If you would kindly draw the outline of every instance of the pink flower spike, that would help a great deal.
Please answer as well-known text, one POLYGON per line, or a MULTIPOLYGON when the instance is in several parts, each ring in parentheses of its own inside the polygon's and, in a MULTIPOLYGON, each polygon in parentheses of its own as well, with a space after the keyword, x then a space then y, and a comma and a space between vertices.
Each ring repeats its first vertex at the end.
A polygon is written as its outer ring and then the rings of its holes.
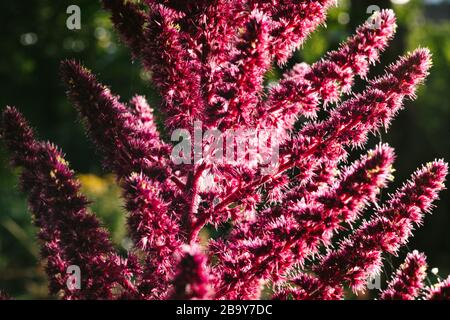
POLYGON ((331 252, 323 258, 320 264, 315 269, 320 279, 329 285, 338 286, 347 283, 355 290, 361 290, 364 286, 367 278, 379 272, 381 267, 381 255, 386 252, 393 254, 397 253, 400 247, 406 243, 411 234, 413 226, 421 223, 424 213, 428 212, 431 207, 432 202, 438 198, 438 192, 444 188, 443 182, 448 171, 448 165, 442 161, 438 160, 428 164, 414 173, 409 181, 392 196, 387 205, 378 210, 377 215, 370 220, 366 222, 347 239, 342 242, 338 250, 331 252))
POLYGON ((450 300, 450 275, 448 278, 444 280, 430 288, 428 293, 426 297, 427 300, 450 300))
POLYGON ((396 272, 392 280, 388 285, 388 288, 382 292, 380 299, 385 300, 414 300, 419 294, 424 285, 424 281, 426 277, 426 271, 427 267, 425 255, 414 250, 412 253, 408 253, 405 261, 396 272))
POLYGON ((21 114, 13 108, 8 107, 3 114, 0 128, 7 147, 12 155, 13 164, 22 167, 21 180, 21 189, 29 195, 29 207, 33 214, 34 223, 39 229, 38 238, 42 241, 41 252, 47 263, 45 268, 49 279, 49 289, 52 294, 62 292, 65 299, 110 299, 114 296, 112 290, 120 284, 126 290, 132 290, 129 294, 134 294, 135 289, 129 281, 124 272, 126 268, 114 252, 107 232, 103 229, 95 216, 88 211, 87 207, 88 201, 80 192, 80 186, 62 153, 53 144, 36 141, 30 128, 21 114), (80 284, 75 291, 68 285, 70 269, 76 266, 83 275, 80 279, 80 284))
POLYGON ((177 271, 173 281, 173 292, 170 297, 172 299, 207 299, 211 294, 211 289, 209 283, 209 277, 206 265, 206 257, 200 252, 199 248, 193 247, 184 247, 184 253, 179 262, 177 267, 177 271))

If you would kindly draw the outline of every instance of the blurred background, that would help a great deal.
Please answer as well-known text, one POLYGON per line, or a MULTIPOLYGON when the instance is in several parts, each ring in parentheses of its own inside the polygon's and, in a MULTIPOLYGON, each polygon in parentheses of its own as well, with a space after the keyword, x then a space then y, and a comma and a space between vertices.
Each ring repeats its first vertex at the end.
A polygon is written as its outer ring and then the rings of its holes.
MULTIPOLYGON (((0 110, 9 104, 18 107, 37 130, 41 139, 53 141, 65 151, 73 169, 78 173, 85 193, 92 202, 92 209, 111 232, 114 243, 122 251, 130 244, 125 235, 124 215, 120 194, 112 175, 102 170, 99 157, 85 135, 72 106, 68 102, 58 74, 58 65, 62 59, 77 58, 98 75, 100 80, 126 101, 136 93, 144 95, 157 107, 159 99, 157 93, 148 85, 151 75, 143 71, 139 62, 133 62, 128 49, 118 41, 110 23, 108 13, 102 10, 98 1, 86 0, 26 0, 28 1, 0 1, 0 19, 4 25, 0 29, 0 110), (81 30, 66 29, 67 6, 77 4, 81 9, 81 30)), ((417 47, 428 47, 432 51, 434 64, 426 84, 420 87, 417 100, 406 102, 406 109, 400 113, 388 133, 372 139, 369 146, 373 148, 380 140, 390 143, 397 151, 395 179, 388 191, 398 187, 421 164, 436 158, 450 159, 450 108, 449 104, 450 80, 450 0, 340 0, 338 6, 329 12, 326 28, 321 26, 287 64, 286 69, 301 60, 312 64, 328 50, 334 49, 360 24, 366 20, 371 12, 369 6, 376 5, 381 8, 393 8, 397 14, 399 27, 395 38, 382 56, 381 63, 372 69, 371 77, 380 74, 385 66, 402 54, 417 47)), ((39 248, 26 204, 26 198, 17 189, 17 173, 8 166, 4 148, 0 145, 0 287, 17 299, 48 298, 45 273, 39 260, 39 248)), ((409 245, 399 254, 402 259, 408 250, 416 249, 426 252, 430 268, 438 268, 437 275, 430 273, 429 279, 432 283, 450 273, 450 194, 446 189, 431 216, 427 216, 423 227, 417 230, 409 245)), ((275 67, 267 76, 267 82, 276 81, 284 71, 275 67)), ((383 277, 388 276, 399 259, 387 256, 387 267, 383 277)), ((355 87, 360 91, 363 87, 362 82, 355 87)), ((387 199, 385 191, 382 198, 387 199)))

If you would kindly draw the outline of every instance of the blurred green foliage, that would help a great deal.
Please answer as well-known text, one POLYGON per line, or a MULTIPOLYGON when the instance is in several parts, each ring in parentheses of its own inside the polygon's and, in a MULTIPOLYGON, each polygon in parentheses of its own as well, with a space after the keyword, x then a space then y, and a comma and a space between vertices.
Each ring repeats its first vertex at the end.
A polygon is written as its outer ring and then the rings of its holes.
MULTIPOLYGON (((65 151, 73 169, 78 173, 84 192, 92 202, 91 208, 110 231, 114 243, 122 253, 131 245, 126 236, 125 217, 120 192, 113 176, 101 169, 100 158, 84 134, 73 107, 68 103, 58 73, 59 61, 69 58, 77 58, 97 74, 102 82, 108 85, 126 101, 136 94, 144 94, 154 107, 158 107, 159 97, 148 85, 149 75, 142 71, 140 63, 131 61, 130 52, 118 40, 113 30, 107 13, 103 11, 97 1, 87 0, 29 0, 0 3, 0 18, 4 25, 0 29, 1 42, 0 63, 0 109, 7 105, 15 105, 23 112, 39 133, 40 138, 53 141, 65 151), (73 31, 66 29, 66 7, 76 3, 81 9, 82 29, 73 31)), ((397 151, 396 178, 391 189, 400 185, 419 164, 442 157, 450 161, 450 111, 448 95, 450 87, 450 18, 434 21, 427 13, 421 0, 413 0, 405 5, 393 6, 399 19, 399 30, 391 46, 382 56, 382 66, 375 67, 372 74, 379 74, 387 63, 393 62, 400 53, 421 46, 429 47, 434 55, 434 65, 426 85, 421 88, 417 100, 406 104, 406 111, 401 113, 388 133, 372 139, 371 147, 380 140, 389 142, 397 151)), ((18 190, 17 172, 8 166, 4 150, 0 145, 0 287, 16 298, 47 298, 46 281, 39 255, 39 248, 24 197, 18 190)), ((327 27, 322 26, 315 32, 287 65, 281 68, 275 67, 267 76, 267 82, 277 81, 284 70, 301 61, 312 63, 318 59, 328 50, 335 49, 341 41, 353 32, 353 28, 367 19, 366 7, 376 3, 382 8, 391 6, 390 1, 343 0, 329 12, 327 27)), ((433 215, 427 218, 423 227, 416 232, 410 248, 422 250, 427 253, 431 267, 439 266, 443 275, 450 273, 449 193, 445 192, 433 215)), ((204 229, 201 240, 206 241, 209 235, 204 229)), ((356 90, 362 90, 362 82, 356 86, 356 90)))

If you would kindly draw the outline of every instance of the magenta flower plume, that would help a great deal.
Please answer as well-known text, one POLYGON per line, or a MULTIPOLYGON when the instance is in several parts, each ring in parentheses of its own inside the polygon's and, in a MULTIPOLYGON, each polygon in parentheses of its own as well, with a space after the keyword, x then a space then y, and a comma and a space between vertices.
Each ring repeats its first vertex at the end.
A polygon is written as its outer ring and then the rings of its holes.
POLYGON ((140 57, 145 41, 145 34, 146 14, 134 3, 129 1, 119 0, 102 0, 103 7, 112 13, 111 19, 114 25, 117 29, 122 40, 126 44, 130 47, 134 57, 140 57))
POLYGON ((281 117, 285 130, 289 130, 299 115, 314 116, 318 110, 320 97, 326 105, 329 102, 336 102, 343 91, 348 92, 354 82, 355 74, 365 78, 369 70, 369 64, 377 60, 380 52, 384 50, 388 42, 393 36, 396 27, 394 13, 390 10, 384 10, 378 13, 379 27, 373 29, 373 22, 369 20, 357 30, 356 35, 350 38, 336 51, 332 51, 322 60, 309 67, 304 64, 296 65, 292 71, 286 74, 279 84, 271 88, 267 110, 269 114, 277 119, 281 117))
POLYGON ((431 55, 429 49, 419 48, 399 59, 398 61, 387 68, 386 75, 371 82, 374 89, 378 89, 384 92, 387 92, 394 97, 399 96, 405 96, 411 98, 415 98, 415 92, 416 86, 424 81, 432 64, 431 55))
POLYGON ((353 164, 347 168, 344 168, 341 179, 329 190, 321 193, 317 196, 316 201, 326 211, 337 211, 340 219, 346 223, 355 221, 362 209, 370 202, 375 202, 380 189, 385 187, 387 183, 391 178, 392 166, 394 159, 394 151, 388 145, 384 144, 371 151, 353 164))
POLYGON ((326 19, 326 11, 336 2, 333 0, 299 1, 284 1, 275 5, 272 1, 257 1, 251 0, 249 2, 252 8, 260 8, 273 19, 273 27, 271 33, 273 40, 271 44, 270 51, 279 64, 284 64, 296 49, 301 45, 308 35, 326 19))
POLYGON ((426 297, 429 300, 450 300, 450 275, 448 278, 444 280, 430 288, 428 293, 426 297))
POLYGON ((146 68, 152 72, 152 81, 158 87, 165 101, 164 108, 167 114, 167 125, 171 128, 189 128, 194 120, 202 120, 204 105, 201 90, 201 79, 200 74, 201 66, 197 57, 192 54, 183 45, 186 35, 180 28, 178 24, 178 19, 182 16, 173 10, 160 5, 151 6, 147 23, 145 37, 150 40, 145 47, 143 54, 143 62, 146 68))
POLYGON ((307 256, 315 253, 321 244, 328 245, 333 234, 339 227, 341 223, 354 221, 364 206, 369 201, 373 201, 380 188, 384 187, 390 175, 392 163, 394 158, 392 149, 383 144, 345 170, 341 180, 329 190, 318 195, 313 199, 288 202, 285 207, 274 207, 260 213, 253 222, 236 229, 230 236, 227 242, 213 242, 213 249, 223 262, 219 269, 224 282, 233 289, 233 293, 240 292, 244 296, 250 293, 248 289, 250 281, 270 278, 274 281, 295 263, 302 263, 307 256))
POLYGON ((181 249, 182 242, 180 237, 179 222, 176 216, 170 209, 169 204, 164 201, 161 194, 164 188, 160 184, 149 179, 141 174, 133 174, 124 182, 126 207, 130 214, 128 220, 128 224, 129 232, 137 248, 145 252, 148 265, 145 270, 141 285, 143 294, 155 297, 159 297, 165 292, 172 276, 174 271, 175 256, 181 249))
MULTIPOLYGON (((169 151, 167 146, 161 142, 156 134, 156 127, 150 128, 153 124, 147 120, 140 119, 138 115, 134 115, 127 106, 119 102, 118 97, 112 95, 109 89, 98 82, 91 72, 74 61, 66 61, 61 64, 61 74, 68 88, 68 96, 77 108, 86 125, 88 133, 103 154, 105 166, 115 172, 121 178, 129 176, 133 172, 142 172, 149 176, 158 180, 165 180, 169 174, 167 164, 169 151)), ((150 111, 147 106, 142 105, 143 100, 138 98, 140 106, 137 106, 137 110, 144 108, 144 117, 148 117, 150 111)))
MULTIPOLYGON (((153 264, 147 264, 144 270, 144 278, 141 285, 147 288, 144 293, 158 295, 166 287, 156 284, 169 279, 173 265, 173 255, 181 244, 178 240, 179 222, 172 211, 171 204, 177 189, 173 182, 168 178, 171 173, 168 163, 169 148, 161 141, 153 115, 153 111, 143 97, 135 96, 128 107, 120 103, 117 97, 111 95, 109 89, 98 83, 91 73, 74 62, 69 61, 62 64, 61 68, 63 76, 69 88, 68 95, 77 107, 87 126, 88 132, 105 156, 105 163, 107 167, 115 171, 119 178, 123 179, 126 206, 130 213, 128 220, 131 237, 135 242, 136 248, 146 251, 147 255, 146 259, 158 261, 158 268, 152 268, 153 264), (150 280, 155 283, 151 286, 146 286, 150 280)), ((174 206, 180 206, 184 200, 179 198, 174 202, 174 206)))
POLYGON ((173 291, 170 297, 172 299, 207 299, 211 293, 211 289, 209 283, 209 276, 206 265, 206 257, 200 252, 198 248, 192 247, 187 247, 177 266, 177 271, 173 281, 173 291))
POLYGON ((156 121, 154 117, 153 110, 148 103, 145 98, 146 97, 136 95, 131 99, 130 103, 131 111, 135 116, 136 126, 145 134, 146 138, 152 141, 155 145, 162 144, 160 140, 160 135, 156 125, 156 121))
MULTIPOLYGON (((328 118, 320 122, 312 122, 304 126, 299 133, 291 137, 280 146, 281 163, 273 175, 268 175, 257 178, 244 186, 240 190, 228 195, 220 204, 216 206, 216 210, 221 209, 237 200, 253 194, 255 189, 291 168, 305 166, 312 160, 316 162, 340 162, 347 156, 346 146, 360 147, 366 143, 369 133, 375 132, 383 125, 387 126, 402 106, 403 101, 407 96, 412 98, 418 84, 422 82, 428 73, 431 62, 429 51, 423 49, 419 49, 401 58, 396 64, 388 68, 385 76, 372 81, 374 88, 369 87, 361 94, 356 95, 331 111, 328 118), (388 78, 392 80, 392 86, 383 86, 383 91, 379 90, 380 84, 386 83, 388 78), (404 70, 403 75, 396 72, 400 67, 404 70)), ((309 170, 314 170, 314 166, 309 166, 309 170)), ((309 176, 304 171, 303 175, 309 176)))
POLYGON ((378 211, 377 216, 365 223, 349 238, 340 245, 339 249, 328 254, 315 269, 319 277, 324 283, 335 286, 339 286, 345 283, 350 285, 356 290, 362 289, 367 278, 379 271, 381 263, 381 254, 385 252, 395 254, 401 246, 405 244, 411 233, 413 226, 421 223, 424 214, 430 210, 433 201, 437 199, 439 191, 444 188, 443 183, 448 170, 447 164, 440 160, 428 164, 414 173, 410 181, 408 182, 393 195, 386 205, 378 211))
POLYGON ((263 76, 270 66, 270 60, 267 47, 269 43, 269 26, 268 17, 258 11, 253 11, 236 46, 237 51, 224 73, 223 79, 223 83, 219 82, 217 93, 218 97, 211 100, 213 118, 220 118, 225 117, 222 123, 215 123, 216 126, 227 128, 236 126, 241 122, 248 124, 254 123, 255 114, 252 114, 254 107, 258 102, 262 89, 263 76))
MULTIPOLYGON (((392 10, 377 12, 342 44, 311 65, 302 62, 286 72, 278 83, 266 87, 265 78, 275 63, 285 64, 316 27, 325 22, 327 9, 336 2, 332 0, 148 0, 142 1, 102 0, 123 43, 130 47, 133 60, 139 60, 161 98, 161 103, 150 105, 143 96, 135 95, 127 102, 121 101, 86 68, 72 60, 61 62, 61 73, 69 98, 77 110, 89 136, 102 156, 105 169, 115 174, 120 185, 126 211, 128 238, 134 242, 125 260, 114 251, 108 234, 88 208, 88 201, 80 192, 80 186, 60 151, 52 144, 37 141, 22 116, 12 107, 4 111, 0 131, 14 166, 21 167, 21 187, 27 193, 41 242, 51 294, 68 299, 260 299, 333 300, 346 299, 348 286, 355 291, 362 290, 367 279, 381 270, 385 254, 398 254, 444 188, 447 165, 442 159, 425 165, 383 205, 379 203, 380 193, 392 179, 394 150, 382 143, 349 165, 350 151, 364 147, 370 135, 388 127, 407 99, 415 99, 416 89, 425 79, 431 66, 431 52, 420 48, 399 58, 382 76, 367 81, 370 65, 376 63, 395 33, 396 21, 392 10), (67 269, 79 266, 81 273, 81 289, 73 289, 73 278, 67 269), (361 93, 351 92, 357 77, 368 83, 361 93), (364 212, 371 207, 376 212, 372 215, 364 212), (296 121, 305 116, 307 123, 296 121), (164 140, 170 136, 174 144, 164 140)), ((406 259, 380 297, 384 299, 448 299, 449 279, 431 288, 424 288, 425 256, 413 251, 406 259)))
POLYGON ((365 78, 368 73, 370 64, 378 60, 380 53, 387 47, 388 41, 392 39, 396 29, 396 21, 393 10, 384 10, 375 13, 368 21, 356 30, 356 34, 348 39, 338 50, 330 52, 324 60, 314 65, 315 73, 310 80, 317 86, 322 87, 321 94, 325 101, 336 101, 336 93, 328 90, 332 88, 332 80, 337 81, 339 90, 348 91, 354 80, 352 74, 365 78), (376 21, 376 27, 373 26, 376 21))
POLYGON ((403 99, 406 97, 412 98, 418 84, 422 82, 428 73, 431 62, 429 50, 419 49, 397 60, 399 61, 387 69, 386 75, 371 82, 371 85, 367 88, 365 92, 345 102, 332 111, 328 119, 320 123, 305 127, 302 131, 308 136, 316 136, 322 132, 327 134, 330 141, 336 139, 343 143, 348 143, 355 146, 365 143, 368 132, 375 131, 382 125, 387 126, 393 117, 402 106, 403 99), (340 128, 337 132, 334 128, 340 128), (404 72, 397 72, 401 69, 404 72))
POLYGON ((425 255, 414 250, 413 252, 408 254, 404 263, 400 267, 389 284, 387 289, 383 291, 380 297, 383 300, 414 300, 419 294, 424 285, 424 281, 426 277, 426 271, 427 267, 425 255))
POLYGON ((97 219, 86 209, 87 199, 80 194, 80 186, 69 167, 62 154, 55 146, 34 140, 33 133, 21 115, 14 109, 8 107, 3 113, 1 129, 3 138, 12 156, 12 163, 22 167, 23 171, 21 175, 21 189, 29 195, 29 206, 34 215, 34 223, 39 229, 39 238, 42 242, 41 254, 43 258, 47 260, 46 270, 50 281, 49 286, 52 295, 62 292, 65 299, 104 299, 113 298, 112 289, 118 285, 123 285, 126 291, 132 286, 126 276, 126 267, 118 256, 114 253, 106 231, 102 229, 97 219), (69 266, 78 266, 81 270, 81 289, 73 290, 68 287, 68 270, 69 266))

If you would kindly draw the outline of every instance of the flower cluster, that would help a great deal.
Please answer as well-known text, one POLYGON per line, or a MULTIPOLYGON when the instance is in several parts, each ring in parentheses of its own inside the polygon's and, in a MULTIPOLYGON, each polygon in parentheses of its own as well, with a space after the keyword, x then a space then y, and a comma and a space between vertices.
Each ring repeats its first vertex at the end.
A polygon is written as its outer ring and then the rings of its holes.
POLYGON ((450 298, 450 277, 448 277, 448 278, 437 284, 431 288, 430 288, 426 298, 430 300, 449 300, 450 298))
POLYGON ((420 290, 423 286, 423 282, 426 277, 426 270, 427 268, 425 255, 414 251, 408 254, 404 263, 397 272, 393 280, 389 283, 388 288, 381 295, 381 299, 386 300, 413 300, 420 294, 420 290))
MULTIPOLYGON (((312 65, 301 63, 286 72, 278 83, 265 88, 264 77, 274 64, 284 65, 315 28, 324 22, 332 0, 269 1, 265 0, 220 0, 204 1, 147 0, 140 3, 123 0, 102 0, 122 40, 130 48, 134 59, 140 60, 162 97, 159 120, 144 97, 137 95, 127 102, 122 101, 89 70, 74 60, 62 61, 61 74, 69 97, 103 159, 105 169, 114 173, 123 191, 129 235, 134 244, 125 258, 115 252, 107 232, 88 208, 89 202, 80 192, 80 185, 60 150, 50 143, 38 141, 20 113, 8 106, 3 113, 0 131, 14 166, 21 167, 21 188, 27 195, 34 222, 38 230, 51 293, 66 299, 259 299, 264 292, 272 292, 272 299, 344 299, 347 287, 364 292, 367 280, 381 271, 385 255, 399 254, 415 227, 420 226, 443 188, 448 165, 441 159, 423 166, 383 204, 378 195, 391 182, 395 155, 390 145, 379 144, 348 165, 349 151, 366 146, 369 135, 387 127, 408 99, 413 99, 417 88, 425 79, 431 64, 430 51, 420 48, 398 59, 378 78, 367 80, 368 72, 393 37, 396 29, 395 16, 389 9, 377 12, 337 49, 312 65), (240 133, 245 136, 252 132, 272 132, 265 148, 279 147, 279 158, 266 169, 267 163, 252 162, 247 155, 232 163, 215 163, 203 158, 186 164, 174 163, 172 153, 175 148, 167 138, 179 128, 196 136, 195 123, 199 123, 202 130, 240 133), (357 76, 368 81, 362 93, 351 93, 357 76), (75 266, 81 270, 79 287, 69 286, 74 277, 68 270, 75 266), (219 228, 218 236, 200 239, 200 232, 219 228), (164 123, 165 133, 158 132, 157 123, 164 123), (300 117, 307 122, 302 126, 296 125, 300 117), (325 115, 318 120, 318 111, 325 115)), ((394 275, 379 299, 449 299, 449 279, 428 288, 424 285, 426 275, 425 256, 413 250, 394 275)), ((200 139, 201 150, 211 150, 215 139, 200 139)), ((232 142, 226 141, 226 148, 235 152, 232 142)))
MULTIPOLYGON (((3 137, 7 147, 11 152, 12 163, 23 168, 21 175, 21 189, 29 195, 29 206, 34 215, 34 223, 40 229, 38 237, 42 242, 41 254, 43 259, 47 260, 46 271, 49 278, 49 289, 52 294, 56 294, 62 291, 67 299, 88 299, 111 298, 114 287, 120 286, 122 290, 127 291, 134 286, 128 281, 132 274, 134 267, 115 253, 109 240, 107 231, 102 229, 99 222, 95 216, 88 212, 86 207, 88 202, 86 198, 80 194, 80 187, 62 154, 54 145, 44 142, 36 141, 30 128, 17 110, 8 107, 3 113, 2 123, 3 137), (83 290, 70 290, 68 268, 72 266, 83 266, 83 276, 80 280, 83 290)), ((133 256, 130 261, 134 260, 133 256)))

